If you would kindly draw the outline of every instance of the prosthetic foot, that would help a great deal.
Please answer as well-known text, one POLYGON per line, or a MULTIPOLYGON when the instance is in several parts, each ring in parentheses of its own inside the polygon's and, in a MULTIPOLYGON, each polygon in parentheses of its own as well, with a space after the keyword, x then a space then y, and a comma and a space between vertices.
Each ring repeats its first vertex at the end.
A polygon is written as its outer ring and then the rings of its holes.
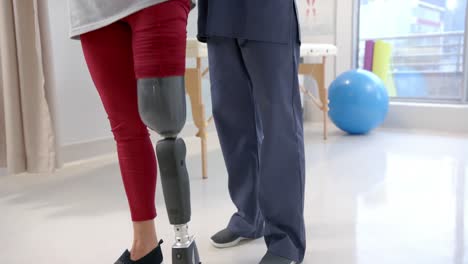
POLYGON ((190 190, 189 177, 185 164, 186 148, 184 141, 178 135, 184 126, 186 121, 185 82, 183 75, 175 77, 157 78, 142 79, 138 80, 138 100, 139 112, 143 122, 150 128, 155 131, 164 138, 157 143, 156 148, 156 152, 158 159, 164 196, 170 223, 174 226, 175 234, 175 243, 172 250, 172 264, 197 264, 201 263, 194 237, 189 234, 188 227, 191 217, 190 190))

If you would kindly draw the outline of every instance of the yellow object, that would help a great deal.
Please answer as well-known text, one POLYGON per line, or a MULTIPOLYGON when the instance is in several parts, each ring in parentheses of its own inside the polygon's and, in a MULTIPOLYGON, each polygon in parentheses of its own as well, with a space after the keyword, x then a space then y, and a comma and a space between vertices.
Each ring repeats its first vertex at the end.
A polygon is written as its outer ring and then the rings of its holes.
POLYGON ((397 96, 397 91, 394 82, 393 76, 391 70, 391 64, 392 52, 393 48, 392 44, 380 40, 376 41, 374 49, 373 68, 373 72, 382 79, 387 89, 389 96, 393 97, 397 96))

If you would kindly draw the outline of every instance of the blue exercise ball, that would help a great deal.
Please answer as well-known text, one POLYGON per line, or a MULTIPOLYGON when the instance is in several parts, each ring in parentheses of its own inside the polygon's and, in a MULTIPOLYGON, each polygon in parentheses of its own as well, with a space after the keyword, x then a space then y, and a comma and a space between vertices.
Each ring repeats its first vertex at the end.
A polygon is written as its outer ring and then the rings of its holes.
POLYGON ((365 70, 351 70, 340 75, 331 85, 329 89, 330 109, 329 116, 336 126, 342 130, 350 134, 366 134, 383 123, 388 112, 389 102, 389 98, 387 90, 383 82, 377 75, 365 70))

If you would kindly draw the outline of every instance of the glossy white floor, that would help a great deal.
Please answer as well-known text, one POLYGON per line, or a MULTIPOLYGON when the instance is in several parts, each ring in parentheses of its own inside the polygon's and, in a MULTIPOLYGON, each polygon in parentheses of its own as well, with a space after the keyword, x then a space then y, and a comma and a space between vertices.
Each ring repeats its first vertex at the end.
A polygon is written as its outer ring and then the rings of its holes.
MULTIPOLYGON (((468 263, 468 247, 466 226, 468 155, 468 137, 387 131, 380 131, 364 137, 352 137, 334 133, 326 144, 320 138, 320 133, 312 129, 307 131, 307 177, 306 216, 308 247, 305 263, 316 264, 431 264, 468 263)), ((67 167, 50 176, 21 176, 0 178, 0 258, 2 263, 15 264, 45 263, 54 264, 112 263, 131 240, 126 203, 114 156, 67 167)), ((200 180, 199 156, 193 148, 188 161, 192 175, 193 219, 192 230, 197 236, 204 263, 256 264, 265 251, 262 239, 233 249, 215 250, 209 245, 208 239, 212 233, 225 226, 233 208, 229 200, 226 182, 226 174, 217 144, 212 142, 210 156, 210 180, 200 180)), ((163 247, 168 258, 173 235, 168 223, 159 189, 158 193, 159 219, 159 235, 168 242, 163 247)))

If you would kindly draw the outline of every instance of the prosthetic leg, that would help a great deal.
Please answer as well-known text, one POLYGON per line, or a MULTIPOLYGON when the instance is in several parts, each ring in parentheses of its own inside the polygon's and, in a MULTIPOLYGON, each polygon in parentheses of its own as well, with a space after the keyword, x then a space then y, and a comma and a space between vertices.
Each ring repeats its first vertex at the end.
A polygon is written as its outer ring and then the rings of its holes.
POLYGON ((142 79, 138 80, 138 100, 139 112, 143 122, 150 128, 165 138, 159 141, 156 146, 156 152, 160 168, 162 185, 170 223, 174 226, 175 232, 175 243, 172 249, 172 264, 200 264, 199 256, 194 237, 189 235, 188 228, 188 224, 191 218, 191 211, 189 177, 185 164, 186 151, 186 147, 183 139, 177 137, 185 124, 186 120, 185 81, 183 76, 176 77, 156 78, 142 79))

